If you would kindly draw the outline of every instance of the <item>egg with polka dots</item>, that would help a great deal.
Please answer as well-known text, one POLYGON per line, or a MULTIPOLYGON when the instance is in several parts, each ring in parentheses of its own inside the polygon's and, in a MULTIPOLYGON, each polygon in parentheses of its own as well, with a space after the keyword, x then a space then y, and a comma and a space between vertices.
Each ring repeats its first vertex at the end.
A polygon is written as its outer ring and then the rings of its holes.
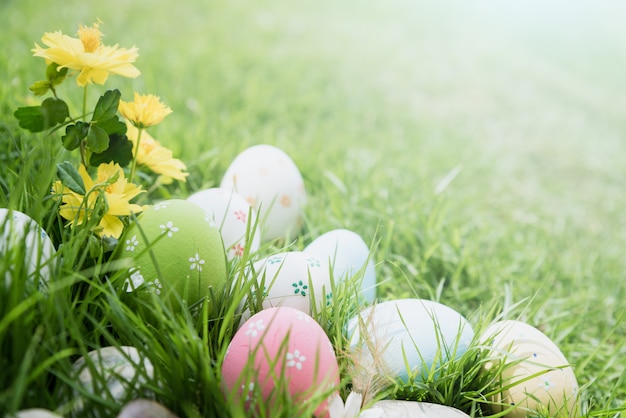
POLYGON ((248 273, 256 277, 249 277, 256 282, 251 289, 253 293, 261 292, 263 308, 286 306, 297 309, 310 315, 315 302, 318 310, 332 303, 331 281, 328 262, 312 255, 298 251, 278 253, 258 261, 254 265, 254 269, 248 273))
POLYGON ((552 340, 536 328, 524 322, 515 320, 507 320, 493 323, 482 334, 481 341, 490 347, 490 361, 486 363, 486 369, 501 366, 502 370, 500 382, 502 390, 492 398, 494 414, 509 410, 504 416, 508 418, 519 418, 528 416, 539 411, 548 412, 550 416, 577 417, 579 413, 577 404, 578 384, 573 369, 561 351, 552 340))
POLYGON ((302 176, 298 168, 291 158, 282 149, 269 145, 263 144, 251 147, 245 150, 234 159, 224 174, 220 187, 229 190, 234 190, 245 199, 257 210, 260 221, 261 235, 264 241, 268 241, 278 238, 292 239, 301 229, 303 211, 307 196, 302 176))
POLYGON ((256 210, 244 199, 234 191, 218 187, 201 190, 191 195, 186 199, 201 207, 215 222, 221 233, 226 253, 229 260, 243 256, 246 250, 252 255, 258 250, 260 243, 260 231, 256 229, 257 221, 256 210))
POLYGON ((305 404, 315 398, 319 403, 313 406, 317 417, 327 416, 327 396, 334 392, 333 388, 339 388, 339 367, 333 347, 325 332, 313 318, 299 310, 288 307, 277 307, 263 310, 250 318, 243 324, 234 336, 228 348, 222 364, 223 389, 227 397, 243 403, 248 411, 253 410, 259 413, 259 408, 266 408, 264 416, 272 416, 273 405, 282 399, 282 390, 288 391, 286 395, 297 404, 305 404), (277 385, 281 380, 286 385, 277 385))
POLYGON ((141 297, 146 297, 150 291, 164 299, 172 302, 185 301, 189 306, 211 295, 210 288, 214 295, 220 295, 225 285, 227 276, 226 257, 220 233, 213 220, 199 207, 191 202, 184 200, 173 199, 156 203, 146 210, 128 227, 120 241, 116 257, 133 259, 126 285, 127 292, 134 292, 141 297))

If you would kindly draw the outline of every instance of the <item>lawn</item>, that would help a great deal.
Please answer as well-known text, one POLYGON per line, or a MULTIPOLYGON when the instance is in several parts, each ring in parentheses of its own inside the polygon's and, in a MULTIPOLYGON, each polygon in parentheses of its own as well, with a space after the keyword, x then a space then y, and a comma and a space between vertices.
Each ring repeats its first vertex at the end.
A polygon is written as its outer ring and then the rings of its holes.
MULTIPOLYGON (((240 152, 255 144, 271 144, 287 152, 301 171, 308 195, 303 229, 289 248, 299 250, 326 231, 343 227, 360 234, 370 246, 379 284, 377 296, 380 301, 409 297, 437 300, 463 314, 478 331, 497 316, 531 323, 552 338, 573 366, 579 383, 582 415, 619 417, 626 409, 626 294, 623 277, 626 266, 626 195, 623 190, 626 173, 626 84, 622 81, 626 60, 625 5, 616 1, 530 2, 393 1, 289 2, 284 0, 151 2, 113 0, 106 2, 3 0, 0 4, 0 159, 0 206, 21 210, 48 226, 56 226, 48 194, 56 162, 77 157, 62 149, 58 135, 31 134, 19 128, 12 111, 36 101, 27 88, 42 76, 46 65, 29 51, 45 32, 60 30, 73 36, 79 23, 90 24, 101 18, 106 43, 139 47, 139 79, 110 78, 128 101, 133 90, 158 95, 174 112, 150 132, 188 165, 188 181, 157 189, 152 199, 183 198, 198 190, 218 186, 226 169, 240 152)), ((227 345, 220 331, 228 306, 213 307, 205 314, 221 316, 209 331, 183 317, 163 314, 161 329, 156 334, 106 284, 94 285, 106 272, 73 270, 72 262, 80 262, 81 244, 75 235, 60 271, 57 297, 33 300, 19 316, 1 318, 0 414, 30 407, 65 410, 72 384, 65 376, 74 357, 104 342, 142 343, 161 360, 153 386, 171 385, 171 390, 157 390, 159 400, 181 416, 236 414, 222 399, 213 367, 227 345)), ((58 88, 75 109, 81 102, 73 81, 58 88)), ((19 303, 3 288, 0 310, 6 316, 19 303)), ((460 392, 439 400, 456 407, 460 392)), ((106 88, 94 85, 90 98, 95 100, 106 88)), ((110 414, 120 408, 109 402, 99 406, 110 414)), ((266 246, 267 253, 281 248, 266 246)))

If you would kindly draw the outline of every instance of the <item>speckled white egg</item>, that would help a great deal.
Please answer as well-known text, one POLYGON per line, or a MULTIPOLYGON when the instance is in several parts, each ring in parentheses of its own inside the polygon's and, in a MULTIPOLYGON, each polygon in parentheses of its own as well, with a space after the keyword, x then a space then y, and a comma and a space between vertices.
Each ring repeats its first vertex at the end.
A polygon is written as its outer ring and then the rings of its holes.
POLYGON ((407 381, 409 377, 409 370, 418 382, 424 375, 428 375, 432 365, 436 367, 452 358, 458 358, 467 350, 474 336, 472 327, 463 316, 451 308, 437 302, 421 299, 400 299, 379 303, 367 308, 348 322, 348 332, 352 351, 359 361, 368 362, 372 357, 369 344, 380 348, 385 365, 385 372, 391 376, 407 381))
POLYGON ((293 161, 285 152, 274 146, 264 144, 250 147, 237 156, 228 168, 221 182, 220 187, 230 190, 234 190, 257 210, 261 226, 261 235, 263 240, 267 241, 279 238, 291 239, 301 229, 303 209, 306 202, 306 192, 302 176, 298 168, 293 161))
POLYGON ((502 391, 491 400, 499 404, 493 406, 494 414, 515 407, 504 416, 511 418, 521 418, 539 410, 546 412, 553 416, 576 417, 579 413, 577 405, 578 384, 573 370, 560 350, 552 340, 536 328, 521 321, 507 320, 493 323, 485 330, 480 339, 491 346, 490 356, 494 359, 486 364, 488 369, 504 363, 501 378, 502 391))
POLYGON ((134 265, 130 270, 130 277, 127 283, 127 291, 134 292, 140 297, 147 297, 152 292, 177 306, 179 298, 183 300, 190 306, 214 294, 219 295, 225 285, 227 277, 226 257, 220 233, 213 221, 199 206, 187 200, 172 199, 156 203, 139 215, 136 221, 130 224, 120 241, 115 257, 133 260, 134 265))
POLYGON ((369 248, 361 236, 354 232, 346 229, 337 229, 325 233, 318 237, 304 248, 303 252, 314 255, 320 259, 328 260, 332 267, 334 280, 337 282, 353 277, 364 267, 364 271, 361 282, 361 296, 364 301, 372 303, 376 296, 376 274, 373 261, 370 256, 369 248))
POLYGON ((222 188, 211 188, 196 192, 186 199, 196 204, 202 208, 208 216, 212 217, 215 223, 219 228, 221 233, 226 253, 229 260, 243 255, 246 248, 246 232, 249 224, 251 239, 248 250, 251 254, 257 251, 261 242, 260 231, 252 229, 256 226, 256 210, 244 199, 236 192, 222 188))
MULTIPOLYGON (((333 347, 325 332, 315 320, 301 311, 287 307, 264 309, 247 320, 234 336, 227 350, 222 366, 223 385, 226 396, 244 401, 247 409, 267 408, 265 413, 271 415, 272 402, 280 401, 280 396, 276 393, 278 381, 282 380, 290 397, 298 402, 306 402, 317 395, 332 392, 334 387, 339 387, 339 367, 333 347)), ((316 417, 327 416, 327 398, 323 395, 316 409, 316 417)))
POLYGON ((278 253, 254 263, 257 285, 252 288, 253 292, 262 292, 264 309, 272 307, 283 306, 291 307, 311 315, 313 299, 319 309, 330 304, 332 300, 331 282, 328 263, 312 255, 298 251, 278 253))
MULTIPOLYGON (((122 346, 118 347, 108 346, 87 353, 88 361, 85 357, 81 357, 72 364, 72 372, 80 384, 90 393, 119 402, 129 400, 131 396, 141 394, 151 396, 151 392, 141 387, 153 378, 154 372, 153 366, 149 359, 140 355, 137 349, 131 346, 122 346), (92 374, 95 370, 96 376, 92 374)), ((81 415, 85 402, 79 393, 75 391, 74 395, 77 399, 76 407, 74 411, 76 416, 81 415)))
MULTIPOLYGON (((37 281, 39 288, 43 290, 50 279, 52 270, 52 259, 57 251, 45 231, 29 216, 19 211, 0 208, 0 254, 9 254, 10 251, 20 255, 19 250, 23 250, 23 260, 11 260, 12 265, 5 266, 12 270, 17 268, 13 263, 22 261, 21 268, 25 270, 27 276, 31 279, 37 281)), ((6 274, 4 279, 8 286, 11 281, 10 274, 6 274)))

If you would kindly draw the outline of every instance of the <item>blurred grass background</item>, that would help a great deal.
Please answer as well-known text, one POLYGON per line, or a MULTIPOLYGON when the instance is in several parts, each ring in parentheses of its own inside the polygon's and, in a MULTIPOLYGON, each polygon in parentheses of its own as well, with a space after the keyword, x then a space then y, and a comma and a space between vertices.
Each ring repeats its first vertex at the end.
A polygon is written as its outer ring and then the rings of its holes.
MULTIPOLYGON (((623 22, 626 4, 617 1, 435 2, 409 0, 320 2, 304 0, 145 2, 116 0, 105 2, 2 0, 0 7, 0 104, 2 129, 25 141, 57 139, 33 138, 18 129, 11 112, 32 100, 27 87, 43 75, 44 64, 29 53, 44 32, 58 30, 73 36, 79 23, 89 24, 100 18, 106 43, 139 47, 141 77, 135 80, 111 79, 129 101, 132 90, 159 95, 175 112, 151 133, 188 164, 192 176, 176 193, 181 197, 200 188, 216 186, 233 158, 246 147, 262 142, 285 149, 302 171, 310 198, 300 246, 329 229, 347 227, 362 235, 367 242, 380 241, 375 250, 381 299, 412 296, 437 299, 471 318, 480 307, 500 304, 503 310, 521 301, 508 315, 528 321, 551 337, 575 366, 587 411, 605 411, 625 405, 626 397, 625 295, 626 197, 624 191, 626 144, 626 82, 626 27, 623 22)), ((5 153, 5 171, 20 165, 5 153)), ((76 87, 63 85, 59 94, 70 96, 76 87)))

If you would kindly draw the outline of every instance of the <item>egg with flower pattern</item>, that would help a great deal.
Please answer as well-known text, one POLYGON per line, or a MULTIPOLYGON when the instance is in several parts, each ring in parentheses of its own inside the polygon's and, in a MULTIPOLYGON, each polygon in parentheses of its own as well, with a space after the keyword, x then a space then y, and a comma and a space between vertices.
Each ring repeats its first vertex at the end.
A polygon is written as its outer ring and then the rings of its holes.
POLYGON ((275 254, 254 263, 254 267, 249 273, 250 279, 255 280, 255 284, 250 288, 256 297, 260 293, 263 308, 282 306, 288 306, 310 314, 315 303, 319 309, 331 304, 332 300, 331 282, 328 263, 312 255, 298 251, 292 251, 275 254))
POLYGON ((190 306, 209 296, 211 291, 216 295, 222 292, 227 277, 226 258, 220 233, 213 221, 201 208, 189 201, 173 199, 156 203, 137 217, 136 221, 130 224, 120 242, 116 258, 132 258, 133 265, 130 269, 130 276, 126 283, 128 292, 135 292, 145 298, 150 291, 177 305, 180 299, 190 306))
POLYGON ((490 356, 492 360, 485 364, 486 370, 495 367, 501 368, 501 391, 492 398, 494 413, 509 411, 504 415, 509 418, 520 418, 539 411, 551 416, 574 417, 579 415, 577 403, 578 384, 573 369, 555 343, 538 329, 521 321, 507 320, 493 323, 481 334, 481 341, 490 347, 490 356))
POLYGON ((29 280, 29 284, 34 284, 41 290, 45 290, 46 283, 50 280, 52 269, 52 260, 56 252, 54 245, 44 230, 29 216, 19 211, 0 208, 0 252, 3 256, 0 270, 5 272, 5 282, 8 286, 12 280, 12 272, 21 271, 29 280))
POLYGON ((285 238, 290 239, 301 229, 303 209, 306 202, 306 192, 302 176, 298 168, 291 158, 282 149, 269 145, 263 144, 251 147, 245 150, 234 159, 224 175, 220 187, 229 190, 234 190, 253 206, 257 211, 260 221, 262 239, 268 241, 278 238, 285 238))
POLYGON ((297 404, 315 403, 310 406, 318 417, 327 416, 327 399, 339 386, 339 367, 333 347, 325 332, 313 318, 297 309, 286 307, 277 307, 263 310, 249 318, 238 330, 228 347, 222 366, 223 389, 227 398, 244 403, 247 410, 267 409, 265 413, 269 413, 285 394, 297 404))
POLYGON ((222 188, 210 188, 196 192, 186 199, 201 207, 207 215, 211 217, 220 230, 228 259, 242 256, 246 250, 252 254, 258 250, 260 243, 260 232, 256 228, 257 221, 256 210, 236 192, 222 188), (248 237, 246 236, 248 228, 250 232, 248 237), (246 238, 252 238, 248 244, 246 238))

